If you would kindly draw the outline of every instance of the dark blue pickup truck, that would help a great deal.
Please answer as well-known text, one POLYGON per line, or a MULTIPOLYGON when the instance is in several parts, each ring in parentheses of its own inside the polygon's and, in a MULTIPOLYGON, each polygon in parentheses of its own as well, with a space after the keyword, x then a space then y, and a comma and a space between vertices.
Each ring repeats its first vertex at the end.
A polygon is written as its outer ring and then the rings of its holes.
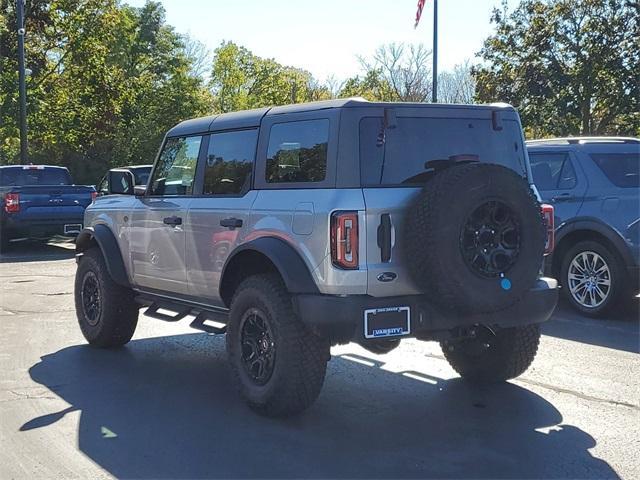
POLYGON ((56 235, 75 236, 83 229, 84 210, 92 202, 96 195, 95 187, 74 185, 68 170, 62 167, 37 165, 25 165, 23 166, 0 166, 0 251, 4 251, 11 239, 27 237, 48 238, 56 235))

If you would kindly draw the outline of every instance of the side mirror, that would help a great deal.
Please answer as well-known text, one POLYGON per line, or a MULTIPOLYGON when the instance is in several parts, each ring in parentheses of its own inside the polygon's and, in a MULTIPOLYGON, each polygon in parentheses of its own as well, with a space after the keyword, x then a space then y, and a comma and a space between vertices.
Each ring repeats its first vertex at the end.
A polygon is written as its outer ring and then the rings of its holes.
POLYGON ((109 181, 108 186, 108 190, 109 194, 121 194, 130 195, 134 193, 135 180, 132 172, 125 169, 111 169, 108 174, 109 181))
POLYGON ((137 196, 144 196, 146 192, 147 186, 145 185, 138 185, 134 186, 134 195, 137 196))

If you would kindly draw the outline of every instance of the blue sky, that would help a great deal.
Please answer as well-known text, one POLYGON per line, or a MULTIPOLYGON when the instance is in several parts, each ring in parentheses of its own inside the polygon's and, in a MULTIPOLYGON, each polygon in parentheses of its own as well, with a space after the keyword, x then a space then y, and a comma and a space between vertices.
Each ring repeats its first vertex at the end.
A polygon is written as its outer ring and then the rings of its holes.
MULTIPOLYGON (((254 54, 275 59, 283 64, 306 69, 322 81, 332 74, 339 79, 345 79, 358 73, 360 69, 356 55, 370 55, 380 44, 392 42, 424 43, 428 48, 432 48, 432 0, 427 0, 420 25, 415 31, 413 27, 417 0, 171 0, 161 0, 167 12, 167 21, 181 33, 187 33, 214 49, 224 40, 231 40, 250 49, 254 54)), ((502 0, 439 0, 439 70, 445 70, 468 59, 472 60, 492 30, 489 20, 492 9, 500 4, 502 0)), ((144 4, 145 0, 128 0, 125 2, 138 7, 144 4)), ((512 9, 519 0, 507 0, 512 9)))

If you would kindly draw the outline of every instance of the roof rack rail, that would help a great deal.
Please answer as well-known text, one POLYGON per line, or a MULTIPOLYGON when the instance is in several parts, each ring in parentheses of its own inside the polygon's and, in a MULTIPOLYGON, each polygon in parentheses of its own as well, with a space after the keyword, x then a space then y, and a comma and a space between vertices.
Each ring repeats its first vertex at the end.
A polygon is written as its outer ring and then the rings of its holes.
POLYGON ((566 145, 568 144, 573 145, 577 144, 610 143, 635 144, 640 144, 640 139, 631 137, 606 137, 568 137, 544 139, 529 140, 525 143, 529 145, 566 145))

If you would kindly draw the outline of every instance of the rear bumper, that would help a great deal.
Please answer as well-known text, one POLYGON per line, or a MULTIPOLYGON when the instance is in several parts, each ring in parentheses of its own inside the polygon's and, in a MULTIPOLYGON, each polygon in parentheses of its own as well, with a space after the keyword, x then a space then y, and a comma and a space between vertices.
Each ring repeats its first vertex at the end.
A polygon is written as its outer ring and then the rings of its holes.
POLYGON ((472 314, 462 316, 440 311, 425 301, 424 296, 418 295, 391 297, 373 297, 365 295, 338 296, 328 295, 310 295, 304 294, 296 296, 296 307, 303 322, 317 334, 330 339, 333 343, 364 342, 364 313, 366 309, 390 307, 409 306, 411 312, 410 317, 411 337, 429 338, 438 332, 450 330, 454 328, 480 324, 489 326, 510 327, 543 322, 549 319, 554 310, 558 300, 558 285, 555 279, 541 277, 536 284, 520 301, 508 308, 492 314, 472 314))
POLYGON ((71 215, 60 218, 44 219, 34 219, 14 217, 9 216, 4 219, 2 226, 3 232, 11 238, 24 237, 48 237, 56 235, 66 235, 68 236, 77 235, 77 233, 69 233, 65 232, 65 225, 80 225, 79 231, 81 231, 84 220, 83 215, 71 215))

